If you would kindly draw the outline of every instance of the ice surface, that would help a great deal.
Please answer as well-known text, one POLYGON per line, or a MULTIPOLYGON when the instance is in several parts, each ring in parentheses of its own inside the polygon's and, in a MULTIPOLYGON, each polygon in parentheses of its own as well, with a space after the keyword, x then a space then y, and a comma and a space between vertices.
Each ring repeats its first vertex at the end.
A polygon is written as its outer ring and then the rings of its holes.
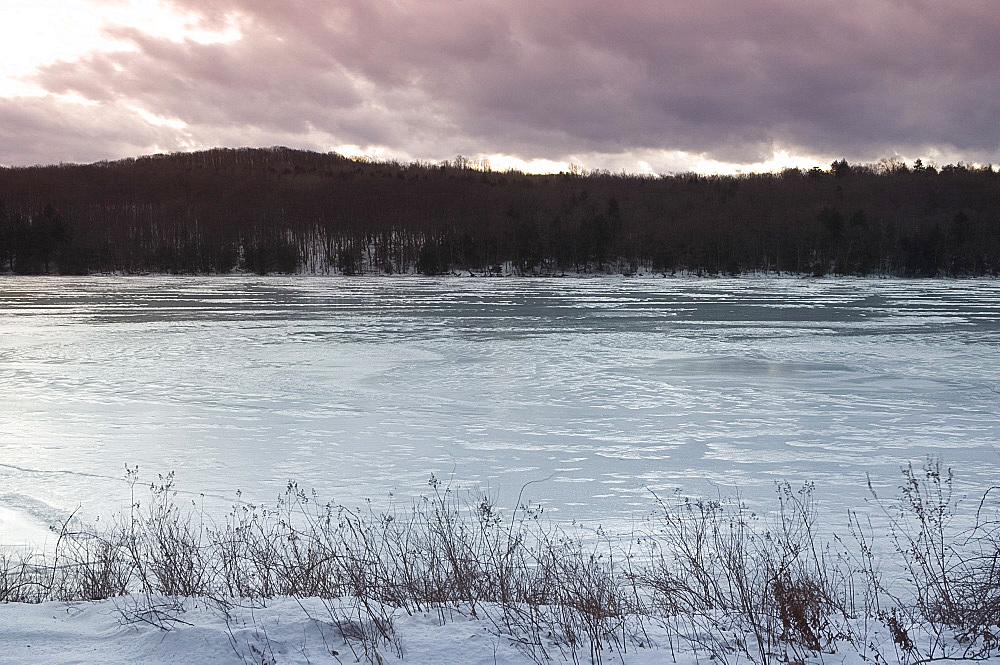
POLYGON ((272 502, 291 479, 328 500, 355 506, 369 497, 381 506, 390 492, 403 504, 425 492, 431 472, 461 488, 486 487, 510 505, 528 480, 524 498, 540 501, 558 518, 622 524, 649 511, 651 491, 769 496, 775 480, 813 481, 830 516, 864 504, 866 474, 891 491, 900 465, 939 452, 956 471, 963 490, 984 489, 1000 479, 1000 281, 832 279, 504 279, 161 277, 0 278, 0 507, 0 544, 43 530, 76 508, 87 519, 127 509, 132 497, 123 468, 138 465, 143 484, 174 470, 182 499, 218 513, 237 500, 272 502))

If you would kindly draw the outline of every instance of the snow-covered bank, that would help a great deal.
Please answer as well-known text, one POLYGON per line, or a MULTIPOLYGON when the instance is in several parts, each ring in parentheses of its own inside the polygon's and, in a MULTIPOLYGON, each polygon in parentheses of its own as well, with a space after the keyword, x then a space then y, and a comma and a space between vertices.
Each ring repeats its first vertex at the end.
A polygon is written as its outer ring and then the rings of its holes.
MULTIPOLYGON (((409 614, 397 612, 393 620, 395 642, 366 657, 362 646, 345 640, 329 617, 327 604, 318 599, 274 599, 264 607, 224 607, 207 600, 128 597, 94 602, 50 602, 34 605, 0 604, 0 664, 21 665, 137 664, 146 665, 211 664, 218 665, 312 665, 369 662, 421 665, 530 665, 546 662, 600 663, 630 665, 729 663, 760 662, 736 650, 712 654, 711 645, 726 638, 718 635, 678 634, 676 622, 649 622, 627 641, 592 652, 585 645, 573 646, 551 634, 542 641, 543 650, 526 648, 518 637, 506 634, 487 618, 497 608, 481 607, 477 616, 459 609, 409 614), (167 610, 174 621, 164 621, 165 614, 143 621, 132 613, 149 601, 167 610)), ((799 654, 781 650, 768 654, 768 662, 858 665, 875 662, 884 665, 913 664, 921 660, 892 642, 892 631, 885 626, 866 626, 859 622, 851 627, 853 633, 867 632, 868 641, 860 651, 846 639, 827 645, 822 652, 799 654)), ((940 660, 962 661, 965 645, 953 641, 939 645, 957 656, 940 660)), ((752 644, 755 636, 751 633, 729 636, 735 643, 752 644)), ((1000 654, 969 661, 1000 663, 1000 654)), ((934 634, 912 634, 926 644, 935 640, 934 634)))
MULTIPOLYGON (((357 662, 358 658, 328 619, 324 605, 317 599, 276 599, 261 609, 231 608, 226 611, 210 602, 188 600, 168 630, 142 621, 123 619, 123 612, 142 598, 127 598, 93 602, 49 602, 37 605, 0 604, 0 664, 62 665, 100 663, 156 665, 201 664, 231 665, 244 664, 304 665, 357 662)), ((455 610, 442 615, 436 612, 410 615, 401 612, 393 621, 401 654, 389 649, 380 654, 384 663, 455 665, 529 665, 535 661, 509 637, 499 634, 488 621, 455 610)), ((692 644, 682 644, 662 626, 650 625, 640 640, 620 649, 600 652, 602 662, 641 665, 675 662, 682 665, 709 661, 706 652, 692 644)), ((845 652, 818 655, 810 661, 827 663, 863 663, 857 653, 845 652)), ((555 661, 574 661, 566 646, 549 639, 549 649, 555 661)), ((591 662, 588 651, 575 654, 580 662, 591 662)))
POLYGON ((621 539, 550 521, 530 505, 504 512, 487 495, 459 498, 433 478, 431 495, 408 510, 358 512, 319 502, 293 485, 273 509, 238 506, 220 524, 175 499, 169 477, 123 516, 99 527, 65 525, 52 552, 29 555, 0 551, 1 662, 252 662, 256 663, 369 662, 449 662, 542 663, 554 660, 633 663, 721 661, 725 663, 844 662, 915 665, 936 660, 1000 660, 1000 505, 990 488, 967 501, 955 493, 951 472, 932 459, 922 469, 905 468, 897 497, 871 496, 883 522, 853 512, 847 532, 835 537, 818 536, 812 488, 779 484, 775 505, 761 516, 738 500, 656 500, 652 521, 621 539))
MULTIPOLYGON (((37 605, 0 604, 0 664, 68 665, 72 663, 102 663, 155 665, 268 663, 294 665, 356 662, 356 656, 325 617, 324 605, 317 599, 277 599, 260 609, 232 608, 227 612, 211 602, 187 600, 168 630, 140 620, 124 621, 123 610, 144 599, 122 598, 97 602, 49 602, 37 605)), ((403 615, 394 622, 403 653, 402 659, 390 651, 383 654, 384 662, 435 663, 440 665, 517 664, 532 662, 507 641, 488 632, 485 622, 454 613, 443 623, 437 614, 403 615)), ((627 663, 661 663, 665 653, 644 650, 628 655, 627 663)))

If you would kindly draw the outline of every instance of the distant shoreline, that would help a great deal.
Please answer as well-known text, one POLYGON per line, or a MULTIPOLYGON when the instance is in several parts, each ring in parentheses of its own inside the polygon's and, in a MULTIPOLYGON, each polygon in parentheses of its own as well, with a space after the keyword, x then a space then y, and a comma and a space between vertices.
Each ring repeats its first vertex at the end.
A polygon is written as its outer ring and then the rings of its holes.
POLYGON ((916 276, 884 274, 858 275, 839 275, 831 274, 819 276, 806 273, 771 273, 749 272, 737 274, 699 274, 688 272, 671 274, 655 273, 628 274, 616 273, 478 274, 467 271, 427 275, 415 272, 401 273, 368 272, 357 274, 330 272, 258 273, 241 271, 192 273, 150 272, 121 272, 114 271, 82 274, 49 273, 33 274, 0 273, 0 280, 7 279, 52 278, 56 279, 157 277, 170 278, 292 278, 385 279, 407 279, 422 280, 449 279, 521 280, 542 279, 573 280, 610 279, 702 280, 709 281, 751 279, 822 281, 847 280, 870 281, 992 281, 1000 279, 1000 275, 956 275, 916 276))
POLYGON ((644 177, 609 173, 535 175, 472 169, 466 163, 434 165, 368 161, 283 148, 219 149, 90 164, 0 169, 0 271, 22 274, 159 273, 388 273, 524 275, 578 273, 739 275, 771 272, 809 275, 992 276, 1000 275, 1000 199, 996 195, 1000 174, 991 168, 954 165, 832 163, 830 168, 723 176, 679 174, 644 177))

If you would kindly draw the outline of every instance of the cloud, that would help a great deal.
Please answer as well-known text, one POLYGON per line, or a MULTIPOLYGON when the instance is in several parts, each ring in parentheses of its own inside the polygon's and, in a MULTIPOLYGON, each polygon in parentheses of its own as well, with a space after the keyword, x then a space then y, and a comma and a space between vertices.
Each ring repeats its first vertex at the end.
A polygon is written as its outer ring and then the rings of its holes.
MULTIPOLYGON (((1000 158, 1000 80, 992 66, 1000 57, 1000 15, 992 0, 958 0, 945 4, 919 0, 819 0, 815 2, 704 0, 697 3, 638 0, 618 4, 595 0, 484 0, 476 3, 451 0, 323 0, 170 0, 171 7, 201 34, 236 30, 240 38, 217 42, 167 36, 137 27, 108 26, 106 35, 130 49, 98 52, 40 67, 33 81, 51 95, 88 100, 107 112, 107 127, 81 104, 61 106, 61 127, 80 129, 34 147, 11 130, 7 160, 30 154, 54 162, 70 155, 118 156, 123 149, 154 144, 170 149, 221 144, 276 144, 327 150, 342 144, 387 148, 390 154, 438 160, 458 154, 505 154, 519 159, 567 162, 586 154, 589 167, 644 163, 648 169, 690 156, 691 163, 762 163, 779 154, 873 160, 886 155, 956 155, 971 162, 1000 158), (175 121, 183 132, 148 123, 135 109, 175 121)), ((21 109, 17 121, 30 127, 42 122, 32 111, 52 113, 58 98, 21 109)))
POLYGON ((130 110, 98 104, 89 104, 49 96, 6 99, 0 98, 0 165, 30 165, 66 162, 87 162, 105 158, 144 154, 182 148, 187 140, 183 133, 167 127, 153 125, 130 110))

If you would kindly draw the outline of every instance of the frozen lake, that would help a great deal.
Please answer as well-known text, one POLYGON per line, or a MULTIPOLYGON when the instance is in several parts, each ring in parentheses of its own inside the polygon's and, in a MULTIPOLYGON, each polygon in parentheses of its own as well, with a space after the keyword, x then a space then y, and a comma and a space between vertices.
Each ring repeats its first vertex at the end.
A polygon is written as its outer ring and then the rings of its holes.
POLYGON ((272 502, 290 479, 332 501, 356 506, 367 497, 382 503, 391 491, 403 503, 425 491, 431 473, 460 487, 488 487, 510 505, 525 482, 538 479, 524 493, 561 518, 615 523, 649 511, 651 492, 771 494, 774 480, 815 481, 819 499, 837 512, 864 500, 865 473, 887 488, 897 485, 899 466, 937 452, 954 468, 963 487, 980 490, 1000 480, 1000 282, 805 279, 504 279, 173 277, 0 278, 0 544, 32 537, 76 507, 87 517, 128 507, 124 465, 138 465, 144 482, 173 470, 184 496, 218 512, 237 499, 272 502))

